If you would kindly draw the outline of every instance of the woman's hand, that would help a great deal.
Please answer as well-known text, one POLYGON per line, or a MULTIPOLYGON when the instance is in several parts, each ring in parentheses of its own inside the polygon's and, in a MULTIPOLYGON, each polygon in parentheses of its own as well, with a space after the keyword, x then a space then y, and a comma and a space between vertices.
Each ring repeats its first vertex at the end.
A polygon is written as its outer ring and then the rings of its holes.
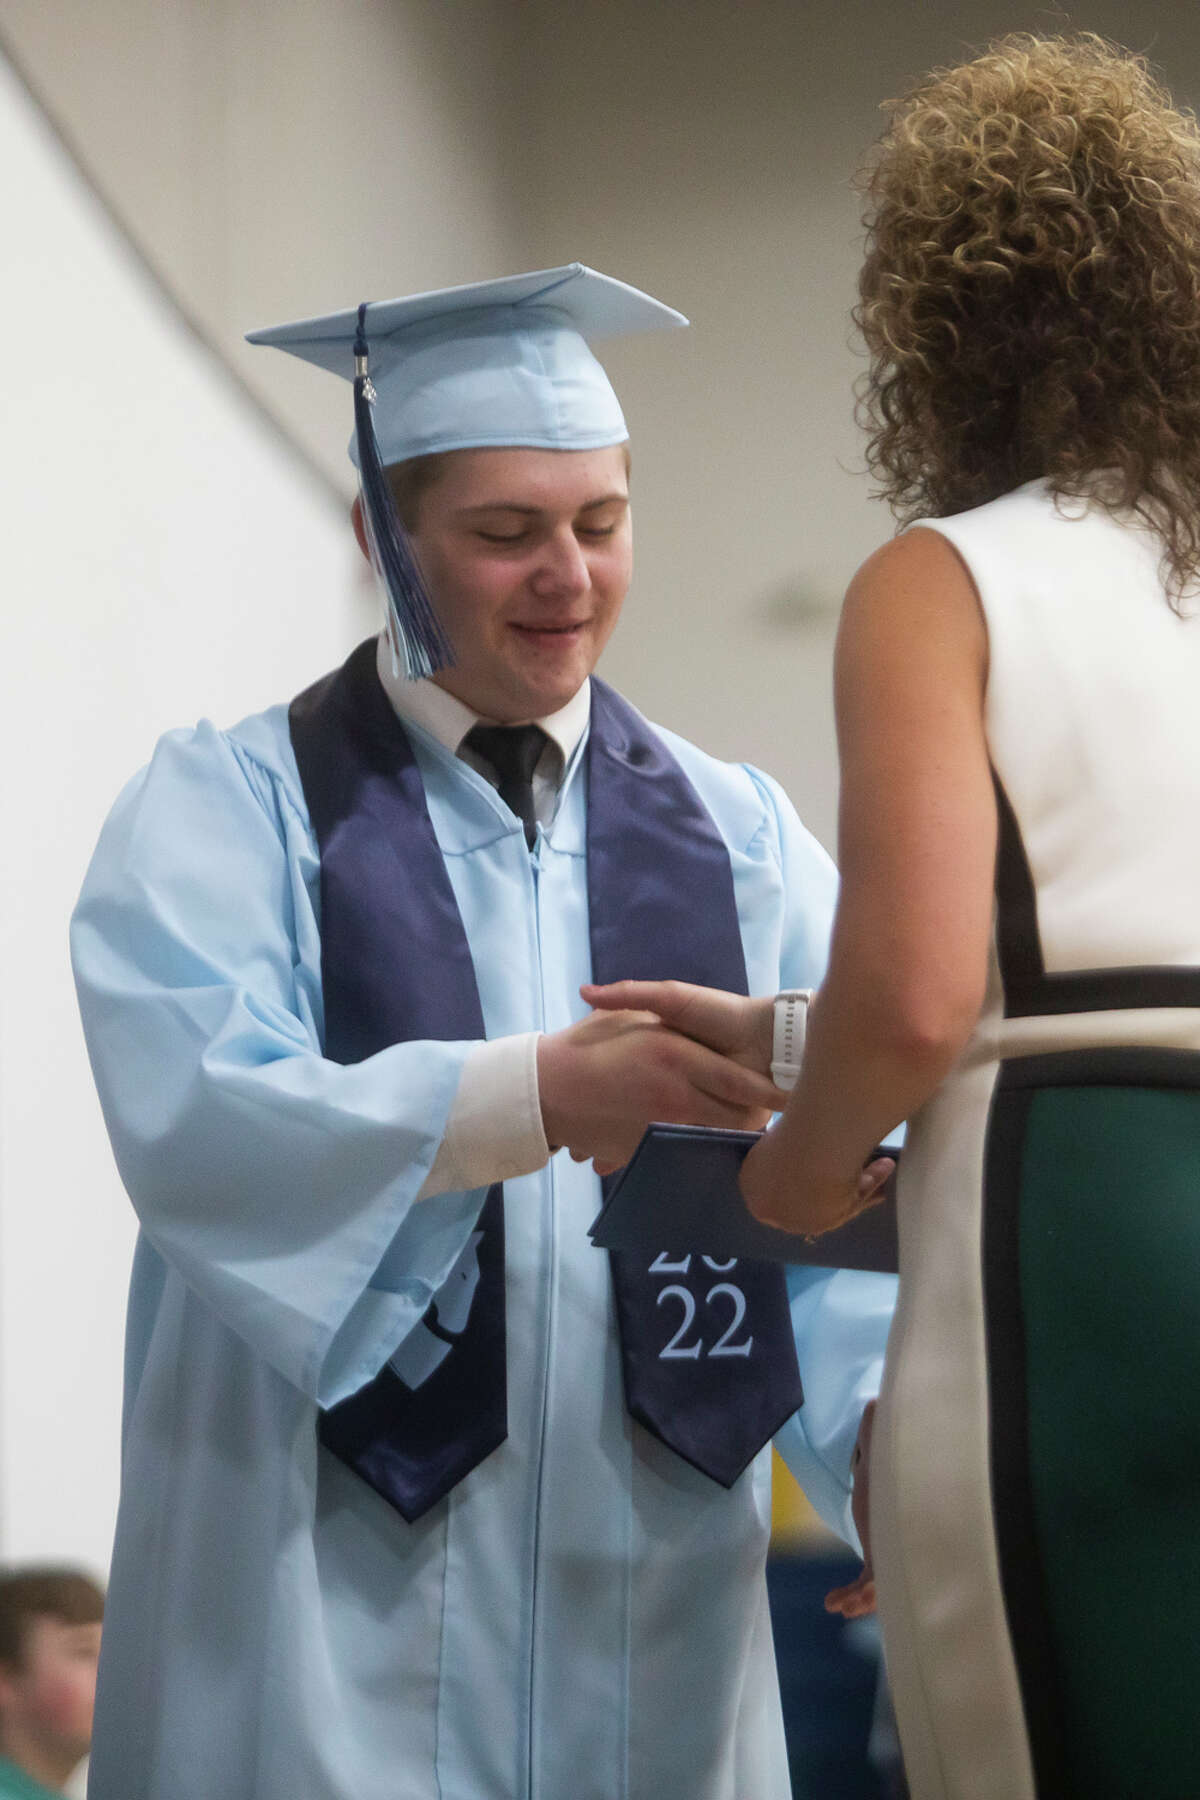
POLYGON ((580 989, 583 999, 598 1011, 630 1010, 653 1013, 669 1028, 765 1076, 770 1073, 773 1039, 773 998, 753 998, 677 981, 624 981, 604 986, 589 984, 580 989))
POLYGON ((879 1157, 847 1177, 816 1178, 806 1170, 802 1147, 793 1150, 785 1124, 770 1129, 743 1162, 738 1183, 749 1210, 762 1222, 790 1232, 816 1237, 848 1222, 859 1213, 883 1199, 883 1189, 897 1167, 893 1158, 879 1157))

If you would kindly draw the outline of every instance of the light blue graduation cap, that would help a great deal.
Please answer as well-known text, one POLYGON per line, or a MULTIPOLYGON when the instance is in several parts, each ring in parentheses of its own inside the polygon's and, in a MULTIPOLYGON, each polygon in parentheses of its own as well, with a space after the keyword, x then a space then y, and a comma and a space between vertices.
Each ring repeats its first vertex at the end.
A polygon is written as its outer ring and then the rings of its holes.
POLYGON ((591 338, 687 325, 683 315, 622 282, 576 264, 425 293, 252 332, 247 341, 280 348, 354 382, 355 430, 349 453, 359 470, 364 519, 373 560, 385 589, 393 654, 412 677, 430 674, 451 660, 383 472, 386 465, 441 451, 490 446, 585 450, 623 443, 629 436, 616 395, 587 341, 591 338))

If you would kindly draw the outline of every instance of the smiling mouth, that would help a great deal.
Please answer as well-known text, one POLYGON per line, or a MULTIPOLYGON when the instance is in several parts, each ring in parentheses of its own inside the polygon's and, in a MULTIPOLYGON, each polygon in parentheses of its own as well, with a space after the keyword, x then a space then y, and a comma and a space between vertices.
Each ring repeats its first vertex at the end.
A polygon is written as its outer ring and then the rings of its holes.
POLYGON ((512 629, 529 636, 566 638, 576 634, 584 628, 585 621, 576 621, 567 624, 555 625, 534 624, 521 622, 512 622, 512 629))

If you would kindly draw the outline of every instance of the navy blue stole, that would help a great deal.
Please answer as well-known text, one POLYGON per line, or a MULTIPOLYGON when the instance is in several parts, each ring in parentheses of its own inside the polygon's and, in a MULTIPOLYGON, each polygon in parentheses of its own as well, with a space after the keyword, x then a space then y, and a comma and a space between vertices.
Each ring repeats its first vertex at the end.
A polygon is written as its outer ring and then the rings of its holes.
MULTIPOLYGON (((321 857, 322 974, 326 1056, 350 1064, 402 1040, 483 1038, 485 1032, 471 954, 408 739, 377 679, 374 639, 293 702, 288 714, 293 746, 321 857)), ((676 978, 746 993, 747 980, 728 852, 699 796, 662 743, 614 691, 594 679, 587 759, 589 904, 593 979, 676 978)), ((729 1486, 802 1401, 783 1271, 773 1264, 726 1263, 666 1250, 650 1264, 632 1253, 610 1254, 629 1410, 641 1423, 711 1478, 729 1486)), ((321 1415, 320 1438, 410 1520, 418 1517, 506 1438, 503 1205, 498 1185, 490 1190, 469 1249, 474 1292, 464 1324, 455 1306, 442 1324, 435 1301, 422 1324, 445 1348, 415 1386, 389 1365, 359 1392, 321 1415)))

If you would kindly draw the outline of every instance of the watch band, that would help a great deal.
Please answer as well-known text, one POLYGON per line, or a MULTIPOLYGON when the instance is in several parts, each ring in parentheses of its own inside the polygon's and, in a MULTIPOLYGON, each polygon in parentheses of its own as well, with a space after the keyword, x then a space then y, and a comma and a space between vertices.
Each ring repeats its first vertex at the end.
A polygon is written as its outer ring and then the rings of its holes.
POLYGON ((774 1000, 773 1045, 770 1072, 776 1087, 789 1092, 798 1080, 805 1044, 808 1008, 813 998, 813 989, 780 991, 774 1000))

